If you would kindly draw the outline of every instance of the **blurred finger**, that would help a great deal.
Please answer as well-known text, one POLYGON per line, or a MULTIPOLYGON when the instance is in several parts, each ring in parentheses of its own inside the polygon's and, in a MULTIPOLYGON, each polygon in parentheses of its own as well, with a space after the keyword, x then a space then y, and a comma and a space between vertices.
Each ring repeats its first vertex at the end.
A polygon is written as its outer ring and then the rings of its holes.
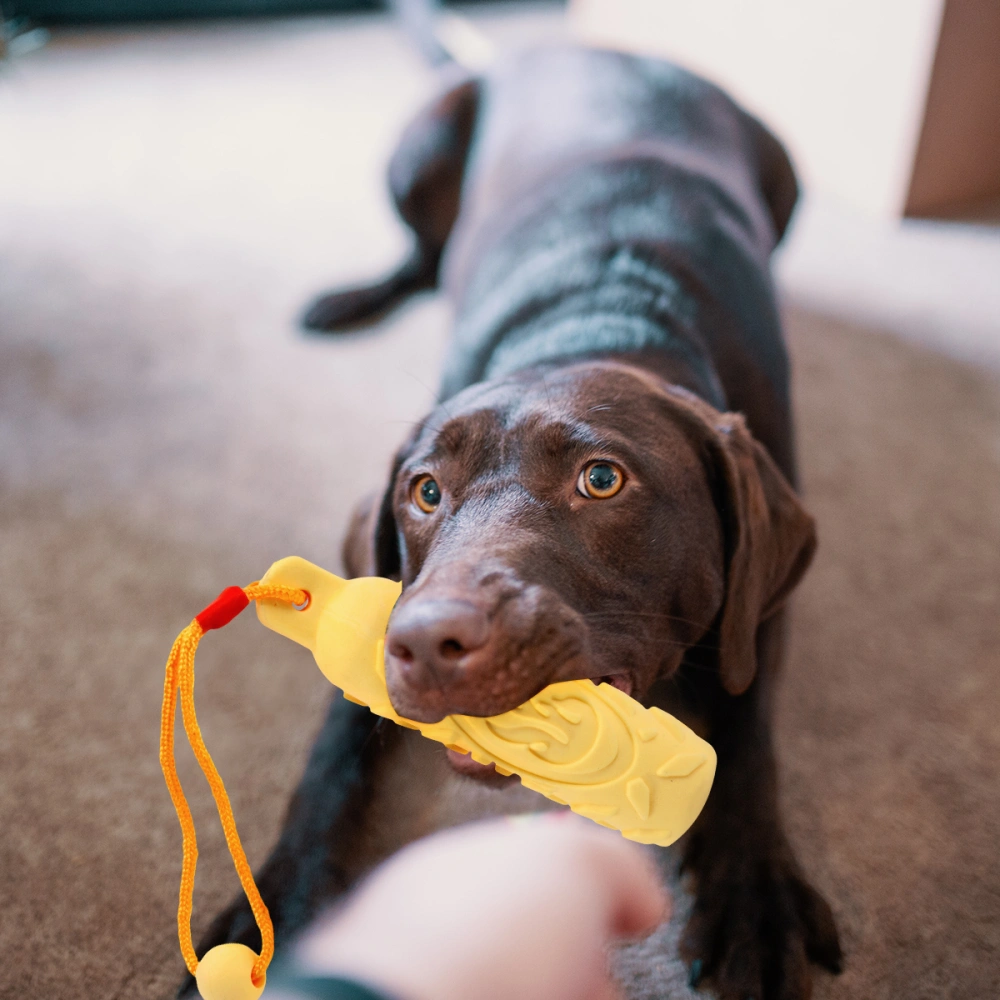
POLYGON ((595 849, 600 852, 600 869, 610 893, 609 918, 609 933, 615 938, 641 936, 650 932, 670 916, 669 898, 662 884, 661 877, 648 851, 613 834, 594 831, 595 849))

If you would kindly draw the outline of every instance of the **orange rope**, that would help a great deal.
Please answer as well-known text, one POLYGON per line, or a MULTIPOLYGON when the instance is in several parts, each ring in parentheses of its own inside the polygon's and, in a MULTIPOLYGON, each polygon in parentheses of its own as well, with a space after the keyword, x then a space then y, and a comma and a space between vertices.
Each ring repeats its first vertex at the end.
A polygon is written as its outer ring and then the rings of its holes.
MULTIPOLYGON (((273 955, 274 947, 273 929, 267 908, 260 896, 238 834, 232 808, 222 779, 204 742, 196 716, 194 702, 194 664, 196 650, 205 630, 196 618, 180 634, 174 644, 166 665, 160 736, 160 763, 181 826, 183 841, 183 855, 178 910, 178 931, 181 949, 187 968, 194 975, 199 964, 192 940, 190 922, 192 913, 195 872, 198 854, 194 822, 177 773, 174 749, 174 728, 177 699, 179 692, 184 727, 193 751, 212 791, 233 862, 261 934, 262 948, 250 974, 254 985, 259 986, 273 955)), ((289 587, 254 583, 242 589, 248 600, 272 599, 300 606, 309 600, 304 591, 289 587)))

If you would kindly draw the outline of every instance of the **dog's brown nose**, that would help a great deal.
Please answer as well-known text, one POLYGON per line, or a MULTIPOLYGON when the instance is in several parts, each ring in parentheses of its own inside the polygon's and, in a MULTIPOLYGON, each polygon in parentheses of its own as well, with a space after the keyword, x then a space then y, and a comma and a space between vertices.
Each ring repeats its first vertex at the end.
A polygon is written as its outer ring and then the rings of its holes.
POLYGON ((386 638, 386 649, 406 683, 417 691, 443 689, 460 671, 467 656, 485 645, 489 635, 490 623, 485 611, 470 602, 458 600, 439 599, 412 601, 399 608, 390 623, 386 638))

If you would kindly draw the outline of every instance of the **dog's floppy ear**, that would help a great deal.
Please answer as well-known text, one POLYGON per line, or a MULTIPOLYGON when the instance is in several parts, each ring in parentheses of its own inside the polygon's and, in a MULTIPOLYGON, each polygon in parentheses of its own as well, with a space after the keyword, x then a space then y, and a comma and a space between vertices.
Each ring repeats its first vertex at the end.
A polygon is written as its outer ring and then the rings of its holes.
POLYGON ((365 495, 359 502, 352 513, 342 547, 342 559, 349 578, 375 575, 399 580, 401 575, 401 557, 393 505, 395 484, 399 471, 409 454, 416 436, 413 433, 394 456, 387 485, 382 493, 373 492, 365 495))
POLYGON ((371 491, 363 496, 358 502, 351 513, 342 545, 342 560, 347 577, 351 579, 368 576, 376 575, 375 542, 376 527, 382 495, 376 491, 371 491))
POLYGON ((752 140, 758 169, 758 181, 771 215, 775 234, 775 243, 780 242, 784 235, 798 199, 799 190, 794 168, 784 147, 763 124, 755 119, 750 119, 752 140))
POLYGON ((756 636, 759 624, 777 611, 808 568, 816 546, 815 523, 764 447, 751 436, 741 415, 726 413, 716 423, 716 433, 710 446, 718 476, 717 495, 726 538, 726 594, 719 621, 719 662, 722 684, 731 695, 742 694, 751 684, 757 671, 756 636))

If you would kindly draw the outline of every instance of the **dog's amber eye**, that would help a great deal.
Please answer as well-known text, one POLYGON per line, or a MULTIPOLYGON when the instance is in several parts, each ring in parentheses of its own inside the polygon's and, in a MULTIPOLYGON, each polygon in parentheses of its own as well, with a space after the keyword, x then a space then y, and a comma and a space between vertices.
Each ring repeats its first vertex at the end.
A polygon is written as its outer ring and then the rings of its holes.
POLYGON ((578 491, 585 496, 597 499, 608 499, 619 492, 624 482, 624 477, 620 469, 612 463, 601 461, 589 463, 581 472, 577 484, 578 491))
POLYGON ((423 475, 415 482, 412 488, 412 497, 415 504, 426 513, 432 513, 441 502, 441 490, 436 480, 431 475, 423 475))

